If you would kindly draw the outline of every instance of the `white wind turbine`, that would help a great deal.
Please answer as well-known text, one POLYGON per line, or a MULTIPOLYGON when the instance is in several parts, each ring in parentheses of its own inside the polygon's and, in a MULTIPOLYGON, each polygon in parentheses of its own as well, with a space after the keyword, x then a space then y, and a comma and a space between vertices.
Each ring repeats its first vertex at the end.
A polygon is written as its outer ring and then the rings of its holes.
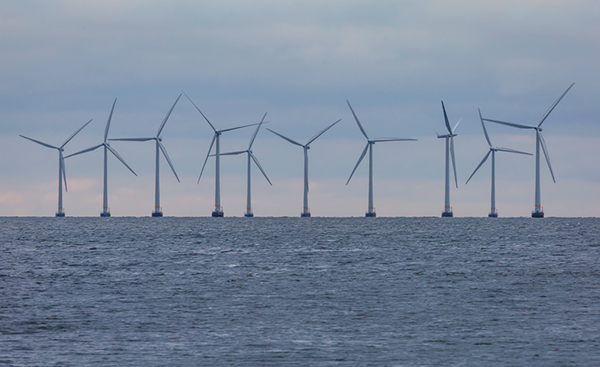
POLYGON ((145 138, 120 138, 108 139, 111 141, 133 141, 140 142, 154 140, 156 144, 155 177, 155 209, 152 213, 152 217, 162 217, 163 213, 160 206, 160 189, 159 166, 160 156, 159 151, 161 151, 179 183, 180 181, 173 166, 165 147, 162 143, 161 133, 169 117, 182 94, 180 94, 171 108, 163 120, 156 135, 157 136, 145 138))
POLYGON ((373 204, 373 145, 378 142, 405 141, 415 141, 418 139, 400 138, 386 138, 370 139, 362 126, 359 121, 348 100, 347 101, 348 105, 357 123, 360 130, 367 140, 367 143, 354 168, 346 184, 347 186, 350 181, 354 173, 362 161, 366 154, 368 149, 369 153, 369 181, 368 204, 368 210, 365 215, 367 217, 376 217, 376 213, 373 204))
POLYGON ((304 151, 304 187, 303 206, 303 210, 300 217, 311 217, 310 211, 308 205, 308 194, 309 190, 308 173, 308 151, 310 148, 310 144, 341 120, 339 119, 318 133, 310 139, 307 143, 303 145, 268 128, 266 129, 287 141, 295 145, 302 147, 304 151))
POLYGON ((495 152, 500 151, 528 155, 533 155, 530 153, 524 152, 506 148, 497 147, 493 147, 484 124, 484 120, 481 116, 480 110, 478 108, 481 123, 483 128, 484 134, 489 146, 489 150, 488 152, 469 178, 466 183, 466 185, 481 166, 482 166, 491 154, 492 159, 491 168, 491 210, 488 216, 494 218, 498 217, 497 209, 495 203, 495 152))
POLYGON ((453 217, 453 213, 450 206, 450 178, 449 165, 450 157, 451 155, 456 187, 458 188, 456 169, 455 160, 455 156, 453 138, 458 135, 455 132, 461 120, 460 118, 454 127, 455 128, 451 128, 449 122, 443 101, 442 100, 442 105, 446 127, 448 131, 448 134, 442 135, 437 135, 438 138, 445 138, 446 145, 445 164, 445 207, 442 213, 442 217, 453 217))
POLYGON ((257 127, 251 139, 247 150, 224 153, 221 153, 221 155, 237 155, 245 153, 247 154, 247 210, 244 216, 247 217, 254 217, 251 205, 251 161, 253 161, 262 173, 272 187, 272 184, 251 149, 260 128, 263 123, 265 118, 267 114, 265 113, 263 117, 257 127))
POLYGON ((105 129, 104 135, 104 139, 102 143, 92 147, 69 155, 64 158, 67 158, 84 153, 93 151, 100 147, 104 147, 104 169, 103 192, 103 209, 100 215, 102 217, 110 217, 111 215, 110 211, 108 207, 108 168, 107 164, 108 150, 124 165, 135 175, 137 175, 127 164, 114 149, 110 145, 107 140, 108 134, 113 113, 117 99, 115 97, 108 119, 105 129))
POLYGON ((63 179, 65 186, 65 191, 67 191, 67 185, 65 169, 64 160, 63 154, 64 148, 68 142, 72 140, 76 134, 77 134, 93 120, 89 120, 89 121, 76 131, 72 135, 68 137, 62 145, 58 147, 21 135, 21 137, 46 147, 58 150, 59 154, 59 174, 58 197, 58 210, 55 215, 58 217, 65 217, 65 212, 63 207, 62 188, 63 179))
POLYGON ((535 207, 533 212, 532 210, 532 217, 539 218, 543 218, 544 216, 543 208, 541 206, 540 172, 540 146, 541 146, 553 180, 556 183, 547 150, 545 141, 542 134, 541 135, 542 130, 541 126, 553 110, 570 89, 572 88, 575 83, 572 83, 566 90, 551 106, 544 114, 537 125, 526 125, 489 119, 483 119, 483 120, 522 129, 533 129, 536 133, 536 157, 535 180, 535 207))
POLYGON ((214 131, 214 135, 212 140, 200 174, 198 180, 198 184, 200 180, 208 159, 211 155, 212 148, 216 140, 216 151, 214 155, 216 163, 215 166, 215 209, 212 213, 212 217, 224 217, 224 212, 220 202, 220 137, 222 133, 251 126, 258 125, 258 123, 251 124, 225 129, 217 130, 192 100, 186 95, 186 96, 214 131))

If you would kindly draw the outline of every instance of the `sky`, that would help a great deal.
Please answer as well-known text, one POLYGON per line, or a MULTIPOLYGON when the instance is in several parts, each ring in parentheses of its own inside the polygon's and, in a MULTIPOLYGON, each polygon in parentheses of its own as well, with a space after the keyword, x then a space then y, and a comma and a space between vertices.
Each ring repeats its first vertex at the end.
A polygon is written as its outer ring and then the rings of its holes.
MULTIPOLYGON (((309 207, 313 216, 347 217, 363 216, 367 209, 368 161, 363 161, 347 186, 347 180, 366 143, 346 103, 348 99, 370 137, 416 138, 416 142, 377 143, 374 147, 374 202, 378 216, 439 216, 444 207, 444 140, 435 136, 446 131, 440 101, 444 101, 452 125, 462 118, 455 140, 458 187, 451 187, 451 204, 455 217, 487 216, 490 210, 490 160, 464 185, 488 150, 477 111, 487 118, 534 125, 571 83, 576 83, 544 123, 543 131, 556 180, 554 184, 544 161, 541 170, 542 204, 547 217, 600 217, 600 62, 600 3, 593 0, 557 1, 349 1, 110 1, 0 1, 0 216, 53 216, 57 209, 58 183, 58 152, 20 138, 20 134, 57 146, 88 120, 94 120, 65 147, 65 156, 101 142, 112 103, 117 100, 108 138, 152 137, 178 95, 184 91, 218 129, 259 122, 265 112, 269 123, 260 130, 252 149, 274 186, 270 186, 253 166, 252 197, 255 216, 299 216, 302 209, 303 151, 264 129, 269 128, 302 143, 339 118, 343 120, 314 142, 309 152, 309 207)), ((212 138, 212 130, 185 96, 177 104, 161 135, 181 182, 177 181, 161 157, 161 205, 166 216, 209 216, 214 208, 215 166, 212 157, 198 185, 198 176, 212 138)), ((113 216, 149 216, 154 208, 154 143, 110 143, 137 173, 137 178, 113 157, 109 157, 109 206, 113 216)), ((529 217, 534 205, 534 157, 499 152, 496 161, 496 204, 500 217, 529 217)), ((66 159, 68 192, 63 195, 66 216, 98 216, 102 208, 102 154, 100 150, 66 159)), ((221 157, 221 200, 226 216, 243 216, 246 208, 246 161, 243 155, 221 157)), ((486 123, 492 144, 534 153, 534 132, 486 123)), ((222 152, 246 149, 254 129, 248 128, 222 134, 222 152)))

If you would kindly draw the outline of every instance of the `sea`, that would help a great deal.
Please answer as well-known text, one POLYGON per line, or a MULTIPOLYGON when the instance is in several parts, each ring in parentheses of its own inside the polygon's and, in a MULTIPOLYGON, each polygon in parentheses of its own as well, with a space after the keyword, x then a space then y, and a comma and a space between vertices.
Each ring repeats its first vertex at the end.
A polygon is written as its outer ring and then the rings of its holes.
POLYGON ((0 217, 0 366, 600 366, 600 218, 167 218, 24 218, 0 217))

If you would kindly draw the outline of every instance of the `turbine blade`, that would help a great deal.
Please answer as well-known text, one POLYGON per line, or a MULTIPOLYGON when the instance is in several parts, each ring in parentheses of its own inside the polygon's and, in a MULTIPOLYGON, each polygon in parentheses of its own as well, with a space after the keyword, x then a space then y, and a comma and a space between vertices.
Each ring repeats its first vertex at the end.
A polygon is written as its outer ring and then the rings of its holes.
POLYGON ((540 141, 542 149, 550 171, 551 175, 553 179, 554 183, 556 183, 555 176, 554 176, 550 161, 549 155, 547 151, 545 140, 543 137, 544 136, 540 133, 539 132, 540 141))
POLYGON ((514 127, 524 129, 535 129, 535 127, 533 126, 524 125, 515 123, 501 121, 497 120, 487 119, 482 119, 482 120, 496 123, 514 127))
POLYGON ((198 107, 185 92, 183 93, 194 106, 207 122, 210 126, 215 132, 217 131, 210 121, 206 118, 206 117, 198 107))
POLYGON ((95 150, 100 147, 104 145, 104 143, 97 145, 90 148, 85 149, 81 151, 68 155, 65 157, 64 157, 65 159, 73 156, 89 152, 95 150))
POLYGON ((512 153, 522 154, 524 155, 528 155, 532 156, 533 154, 525 152, 512 149, 499 147, 496 147, 495 150, 500 151, 512 153))
POLYGON ((260 128, 263 123, 265 118, 267 114, 266 112, 261 120, 261 121, 258 125, 250 141, 249 145, 248 150, 250 150, 252 146, 260 128))
POLYGON ((132 169, 123 159, 110 145, 106 144, 105 147, 118 159, 136 176, 138 175, 132 170, 132 169))
POLYGON ((156 139, 155 137, 151 137, 149 138, 112 138, 107 140, 112 141, 133 141, 140 142, 152 140, 156 139))
POLYGON ((468 183, 473 176, 477 171, 485 162, 488 158, 492 150, 490 149, 486 155, 484 157, 480 163, 474 171, 466 182, 465 184, 469 184, 468 183))
POLYGON ((182 94, 180 94, 171 108, 168 112, 161 124, 159 128, 158 132, 156 136, 159 137, 167 121, 175 106, 179 100, 182 94))
POLYGON ((443 101, 441 101, 445 122, 446 127, 449 133, 452 134, 452 130, 450 125, 449 122, 446 111, 443 101))
POLYGON ((22 135, 18 135, 21 137, 36 143, 44 146, 47 147, 60 150, 60 148, 58 147, 53 146, 31 138, 22 135))
POLYGON ((284 139, 291 143, 299 146, 303 147, 305 146, 295 141, 280 134, 268 128, 267 129, 267 130, 284 139))
POLYGON ((339 119, 333 123, 318 133, 310 139, 306 145, 307 146, 309 145, 315 140, 319 137, 336 124, 342 120, 340 119, 339 119))
POLYGON ((462 120, 462 118, 460 118, 452 130, 452 134, 454 134, 458 126, 462 120))
POLYGON ((215 134, 212 140, 206 157, 201 170, 197 183, 198 184, 200 180, 204 170, 211 151, 217 136, 215 132, 215 134))
MULTIPOLYGON (((309 186, 308 171, 307 169, 304 173, 304 180, 305 186, 308 193, 310 191, 309 186)), ((308 157, 307 153, 304 157, 304 158, 307 163, 306 162, 306 167, 308 167, 308 157)))
POLYGON ((166 150, 166 149, 160 141, 158 143, 159 147, 172 170, 179 183, 180 181, 172 163, 166 150))
POLYGON ((272 186, 272 184, 270 180, 269 179, 258 161, 258 160, 252 153, 248 152, 248 153, 252 159, 264 176, 270 185, 272 186))
POLYGON ((492 144, 486 129, 485 127, 484 120, 481 115, 481 113, 479 109, 478 109, 480 120, 483 128, 484 134, 490 148, 492 147, 492 144))
POLYGON ((360 130, 361 130, 362 133, 366 138, 368 141, 369 139, 364 129, 360 123, 358 118, 357 117, 348 100, 347 99, 347 103, 354 117, 354 118, 358 125, 360 130))
POLYGON ((367 143, 356 164, 349 178, 346 183, 347 186, 349 183, 354 173, 358 167, 365 156, 369 147, 370 143, 367 143))
POLYGON ((84 128, 90 123, 91 123, 93 119, 91 119, 76 131, 68 138, 65 141, 61 146, 60 148, 62 148, 76 135, 84 128))
POLYGON ((116 104, 117 99, 116 97, 113 103, 105 129, 104 138, 104 143, 105 141, 106 143, 109 130, 112 117, 114 109, 116 104))
POLYGON ((456 187, 458 188, 457 176, 455 159, 454 145, 453 138, 451 135, 450 140, 450 149, 452 161, 452 163, 454 174, 456 187))
POLYGON ((542 117, 538 125, 536 126, 540 127, 545 120, 557 105, 561 100, 574 85, 576 83, 572 83, 566 90, 553 104, 545 113, 542 117))
POLYGON ((259 125, 259 123, 252 123, 254 124, 249 124, 235 127, 231 128, 225 129, 220 130, 220 132, 225 132, 235 130, 252 126, 259 125))
POLYGON ((385 142, 402 141, 417 141, 417 139, 409 138, 393 138, 389 137, 391 138, 380 138, 372 140, 370 141, 373 142, 385 142))
MULTIPOLYGON (((245 151, 237 151, 224 153, 220 153, 220 156, 227 155, 238 155, 244 153, 248 153, 248 150, 243 150, 245 151)), ((214 154, 210 157, 215 156, 215 154, 214 154)))
POLYGON ((68 192, 66 176, 65 163, 62 151, 59 151, 59 154, 61 162, 62 179, 64 180, 65 187, 65 191, 68 192))

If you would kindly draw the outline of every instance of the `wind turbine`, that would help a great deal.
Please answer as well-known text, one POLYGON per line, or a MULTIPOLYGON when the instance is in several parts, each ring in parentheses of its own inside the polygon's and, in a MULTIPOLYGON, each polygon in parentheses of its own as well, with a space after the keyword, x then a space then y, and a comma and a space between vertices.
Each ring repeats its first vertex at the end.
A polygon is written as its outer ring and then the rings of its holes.
POLYGON ((67 138, 62 145, 58 147, 21 135, 21 137, 46 147, 58 150, 59 154, 59 180, 58 191, 58 210, 55 215, 57 217, 65 217, 65 212, 63 207, 62 188, 63 179, 65 186, 65 191, 67 191, 66 173, 65 172, 63 152, 66 145, 70 141, 85 127, 93 120, 89 120, 89 121, 67 138))
POLYGON ((437 135, 438 138, 445 138, 446 147, 445 162, 445 208, 442 213, 442 217, 453 217, 453 213, 450 206, 450 178, 449 165, 450 155, 451 155, 456 187, 458 188, 456 169, 455 160, 455 156, 453 138, 458 135, 455 132, 461 120, 460 118, 454 127, 455 128, 451 128, 449 122, 443 101, 442 100, 442 105, 446 127, 448 131, 448 134, 442 135, 437 135))
POLYGON ((93 151, 100 147, 104 147, 104 169, 103 192, 103 210, 100 215, 102 217, 110 217, 111 215, 108 206, 108 168, 107 164, 108 150, 124 165, 135 175, 137 175, 127 164, 120 156, 110 145, 107 140, 108 134, 113 113, 117 99, 115 97, 108 119, 107 123, 105 128, 104 139, 102 143, 84 150, 68 155, 66 158, 85 153, 93 151))
POLYGON ((220 137, 223 132, 231 131, 251 126, 258 125, 258 123, 245 125, 226 129, 217 130, 211 122, 207 118, 186 93, 186 96, 214 131, 214 135, 212 140, 200 174, 198 180, 198 184, 200 180, 208 159, 211 154, 212 148, 216 140, 216 151, 214 155, 216 159, 215 172, 215 209, 212 213, 212 217, 224 217, 224 212, 220 202, 220 137))
POLYGON ((169 117, 182 94, 180 94, 171 108, 163 120, 156 135, 157 136, 145 138, 123 138, 107 139, 111 141, 133 141, 140 142, 152 140, 155 140, 156 146, 155 182, 155 209, 152 213, 152 217, 162 217, 163 215, 160 205, 160 190, 159 167, 159 158, 160 156, 159 151, 161 151, 179 183, 180 181, 172 164, 165 147, 162 143, 161 133, 169 117))
POLYGON ((303 206, 303 210, 300 217, 311 217, 310 211, 308 205, 308 193, 309 189, 308 174, 308 151, 310 148, 310 144, 341 120, 339 119, 315 135, 304 145, 299 143, 272 130, 267 128, 271 132, 289 142, 295 145, 302 147, 304 151, 304 187, 303 206))
POLYGON ((540 146, 541 146, 553 180, 555 184, 555 179, 547 150, 545 141, 542 134, 542 124, 557 105, 566 94, 573 86, 576 83, 572 83, 566 90, 551 106, 544 114, 537 125, 526 125, 489 119, 483 119, 483 120, 522 129, 533 129, 536 133, 536 157, 535 180, 535 207, 533 212, 532 210, 532 217, 537 218, 543 218, 544 216, 543 208, 541 206, 540 172, 540 146))
POLYGON ((260 128, 263 123, 265 118, 267 114, 265 113, 261 121, 258 125, 251 139, 247 150, 224 153, 221 153, 221 155, 237 155, 247 153, 247 210, 244 216, 247 217, 254 217, 251 205, 251 161, 253 161, 262 173, 272 187, 272 184, 257 159, 254 155, 251 149, 260 128))
POLYGON ((491 174, 491 211, 488 216, 494 218, 498 217, 498 213, 496 209, 495 200, 495 153, 498 151, 528 155, 532 155, 531 153, 523 152, 511 149, 498 147, 493 147, 485 127, 484 120, 481 116, 480 110, 478 108, 481 123, 483 128, 484 134, 489 146, 489 150, 480 163, 476 168, 469 178, 466 183, 466 185, 481 166, 482 166, 491 154, 492 159, 491 174))
POLYGON ((362 126, 359 121, 348 100, 347 101, 348 105, 357 123, 360 130, 367 140, 367 143, 354 168, 346 184, 347 186, 350 181, 354 173, 362 161, 366 154, 368 149, 369 153, 369 181, 368 204, 368 210, 365 215, 367 217, 376 217, 376 213, 373 204, 373 145, 378 142, 405 141, 415 141, 418 139, 398 138, 384 138, 370 139, 362 126))

